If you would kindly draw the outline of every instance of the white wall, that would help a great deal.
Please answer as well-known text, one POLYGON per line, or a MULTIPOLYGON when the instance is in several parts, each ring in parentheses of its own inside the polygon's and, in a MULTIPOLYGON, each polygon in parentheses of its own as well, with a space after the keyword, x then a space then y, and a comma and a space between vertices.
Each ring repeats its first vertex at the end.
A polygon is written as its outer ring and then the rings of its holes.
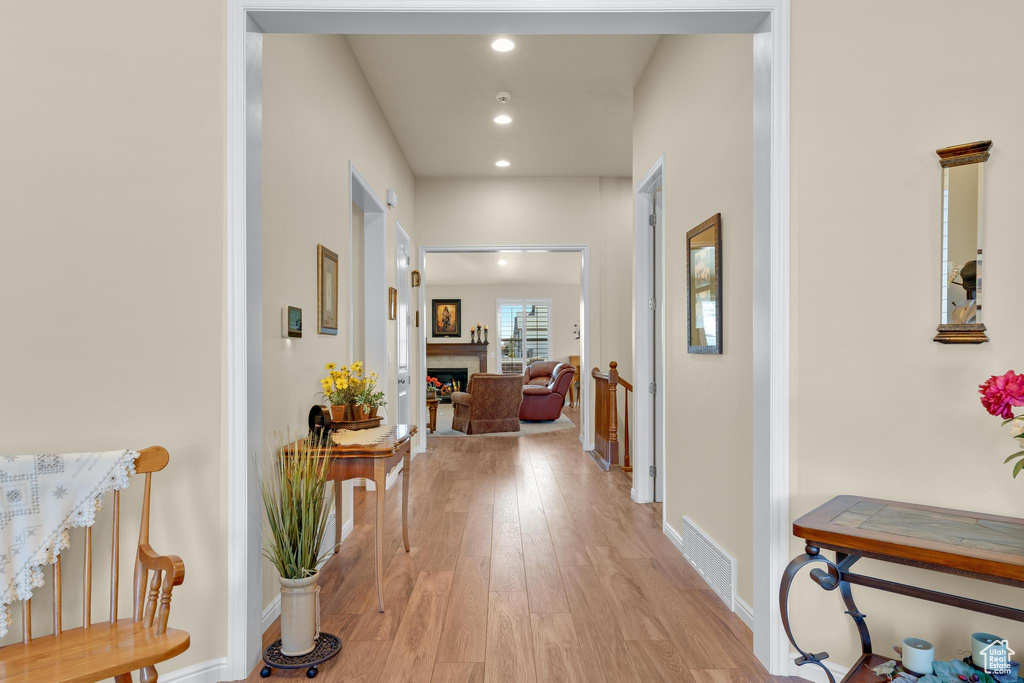
MULTIPOLYGON (((223 655, 226 647, 225 550, 227 540, 223 454, 224 74, 223 3, 184 0, 173 7, 143 2, 69 3, 58 8, 31 3, 2 3, 0 14, 0 83, 4 103, 0 110, 0 383, 0 454, 18 454, 119 449, 164 445, 171 455, 167 468, 153 477, 151 537, 155 550, 182 556, 187 572, 184 584, 175 589, 169 625, 192 633, 191 649, 161 668, 165 671, 223 655)), ((137 479, 121 498, 120 617, 132 615, 131 584, 143 484, 137 479)), ((109 613, 110 499, 95 528, 94 619, 109 613)), ((74 532, 64 563, 64 627, 81 625, 81 532, 74 532)), ((34 636, 50 633, 50 583, 33 597, 34 636)), ((21 635, 20 607, 14 606, 15 622, 5 643, 21 635)))
POLYGON ((751 605, 753 600, 752 421, 753 409, 749 388, 753 369, 752 338, 753 104, 752 39, 750 35, 662 36, 634 93, 634 179, 638 181, 663 153, 665 157, 664 238, 666 261, 664 307, 666 313, 665 422, 669 426, 665 449, 665 521, 680 531, 682 515, 687 515, 737 560, 738 596, 751 605), (687 354, 686 232, 720 211, 722 218, 723 355, 687 354))
POLYGON ((488 356, 488 372, 500 372, 497 355, 500 350, 499 328, 496 317, 496 303, 498 298, 552 298, 551 323, 551 351, 553 360, 568 361, 568 356, 580 354, 580 340, 576 339, 572 326, 580 321, 580 284, 512 284, 434 285, 425 287, 425 297, 429 312, 431 299, 462 299, 462 337, 432 338, 429 320, 425 329, 428 343, 468 343, 470 339, 470 326, 478 323, 488 326, 488 338, 490 345, 488 356))
MULTIPOLYGON (((1022 83, 1024 4, 1010 0, 970 3, 952 1, 861 2, 852 13, 847 3, 794 0, 792 14, 792 370, 791 513, 794 518, 838 494, 857 494, 1022 517, 1021 480, 1013 481, 1002 459, 1016 448, 978 401, 977 385, 992 374, 1024 369, 1019 255, 1024 252, 1019 188, 1024 184, 1024 88, 1022 83), (937 148, 983 139, 993 139, 992 158, 986 163, 984 196, 985 320, 991 341, 980 346, 940 345, 932 341, 938 321, 941 187, 937 148), (970 27, 985 27, 977 39, 941 40, 942 36, 960 36, 970 27)), ((1024 625, 861 588, 853 589, 880 652, 909 634, 934 642, 939 658, 950 659, 967 647, 972 631, 989 631, 1024 644, 1024 625)), ((826 593, 802 578, 794 586, 795 627, 804 647, 828 651, 837 663, 851 665, 859 653, 856 635, 836 593, 826 593)), ((863 560, 857 570, 1019 607, 1020 590, 863 560)), ((793 538, 793 554, 803 546, 793 538)))
MULTIPOLYGON (((318 402, 319 384, 326 361, 348 364, 363 354, 362 295, 362 212, 354 209, 349 187, 349 161, 353 162, 381 199, 389 187, 394 187, 403 201, 386 215, 388 283, 394 285, 394 224, 397 220, 414 236, 414 178, 344 36, 267 35, 264 39, 263 239, 264 367, 263 402, 265 435, 272 441, 277 432, 303 430, 310 406, 318 402), (318 242, 340 254, 339 333, 336 337, 316 333, 316 249, 318 242), (303 339, 282 339, 280 331, 280 310, 286 303, 303 308, 304 326, 303 339)), ((270 602, 279 590, 275 569, 264 562, 264 605, 270 602)), ((390 368, 371 368, 380 373, 382 385, 394 399, 394 378, 390 368)), ((394 347, 394 322, 388 322, 389 344, 394 347)), ((420 405, 414 397, 413 410, 420 405)))

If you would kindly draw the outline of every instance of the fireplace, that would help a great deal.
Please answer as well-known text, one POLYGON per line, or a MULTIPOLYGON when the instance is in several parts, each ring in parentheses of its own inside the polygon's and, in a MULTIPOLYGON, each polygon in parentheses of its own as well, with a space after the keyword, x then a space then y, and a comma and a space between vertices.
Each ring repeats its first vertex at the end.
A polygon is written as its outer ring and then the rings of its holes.
MULTIPOLYGON (((427 373, 429 376, 437 378, 442 384, 448 384, 454 381, 459 383, 460 390, 464 391, 466 388, 469 374, 467 368, 428 368, 427 373)), ((450 396, 440 398, 443 403, 450 403, 450 396)))

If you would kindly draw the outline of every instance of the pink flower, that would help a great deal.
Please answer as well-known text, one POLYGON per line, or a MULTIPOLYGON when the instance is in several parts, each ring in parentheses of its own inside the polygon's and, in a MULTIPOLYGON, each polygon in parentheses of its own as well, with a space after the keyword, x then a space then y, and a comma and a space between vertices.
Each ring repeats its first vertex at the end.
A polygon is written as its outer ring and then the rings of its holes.
POLYGON ((1000 376, 993 376, 980 385, 981 402, 990 414, 1011 420, 1014 416, 1010 406, 1024 407, 1024 375, 1018 374, 1011 370, 1000 376))

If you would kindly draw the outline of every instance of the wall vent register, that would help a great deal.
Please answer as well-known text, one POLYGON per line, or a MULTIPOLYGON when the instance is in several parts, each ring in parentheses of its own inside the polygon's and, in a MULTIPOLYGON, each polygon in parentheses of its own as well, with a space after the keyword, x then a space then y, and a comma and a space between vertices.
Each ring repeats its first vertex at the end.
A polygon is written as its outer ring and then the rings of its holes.
POLYGON ((729 555, 691 520, 683 515, 682 520, 682 541, 684 557, 731 610, 735 612, 736 561, 729 555))

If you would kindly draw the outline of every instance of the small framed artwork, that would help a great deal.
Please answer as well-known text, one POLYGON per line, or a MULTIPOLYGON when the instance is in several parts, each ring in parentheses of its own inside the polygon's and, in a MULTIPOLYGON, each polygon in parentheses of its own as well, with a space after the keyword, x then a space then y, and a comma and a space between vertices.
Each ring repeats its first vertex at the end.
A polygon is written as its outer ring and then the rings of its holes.
POLYGON ((388 312, 389 320, 397 320, 397 310, 398 306, 397 297, 397 289, 393 287, 389 287, 388 292, 388 312))
POLYGON ((461 299, 433 299, 431 307, 432 311, 432 337, 461 337, 461 299))
POLYGON ((324 334, 338 335, 338 302, 339 262, 338 255, 322 245, 317 244, 317 283, 318 333, 324 334))
POLYGON ((717 214, 686 233, 687 265, 687 290, 688 352, 698 354, 721 354, 723 350, 723 326, 721 278, 722 270, 722 248, 721 215, 717 214))
POLYGON ((294 306, 286 305, 282 309, 282 336, 285 338, 302 338, 302 309, 294 306))

